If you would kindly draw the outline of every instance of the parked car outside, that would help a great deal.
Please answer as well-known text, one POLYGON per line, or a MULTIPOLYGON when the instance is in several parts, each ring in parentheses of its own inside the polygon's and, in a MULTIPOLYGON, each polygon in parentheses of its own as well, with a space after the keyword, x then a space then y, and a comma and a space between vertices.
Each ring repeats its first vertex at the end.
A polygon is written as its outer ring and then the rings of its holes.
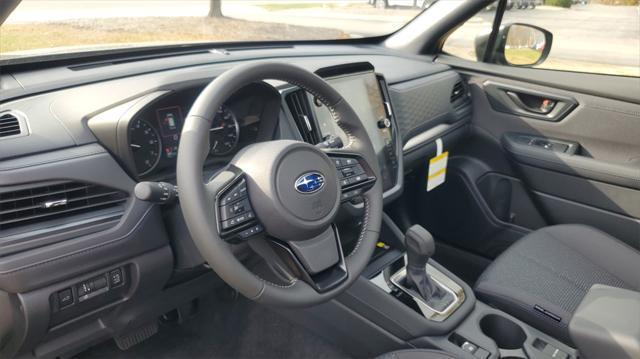
POLYGON ((411 7, 426 8, 435 1, 433 0, 368 0, 371 5, 377 8, 381 8, 382 9, 392 7, 411 7))
POLYGON ((515 3, 516 8, 519 9, 526 9, 528 8, 533 9, 536 7, 537 3, 537 1, 535 0, 517 0, 515 3))
MULTIPOLYGON (((486 7, 485 10, 490 11, 490 10, 494 10, 497 6, 498 5, 498 1, 496 1, 486 7)), ((514 6, 514 0, 507 0, 507 3, 506 10, 511 10, 514 6)))

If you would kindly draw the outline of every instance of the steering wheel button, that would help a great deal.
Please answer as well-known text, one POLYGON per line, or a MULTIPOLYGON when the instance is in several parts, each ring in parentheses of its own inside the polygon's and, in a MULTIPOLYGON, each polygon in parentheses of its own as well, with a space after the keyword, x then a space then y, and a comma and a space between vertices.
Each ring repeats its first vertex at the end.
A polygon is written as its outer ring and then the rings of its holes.
POLYGON ((341 170, 342 174, 346 177, 348 177, 354 174, 354 168, 352 167, 348 167, 341 170))
POLYGON ((364 178, 364 176, 360 175, 362 176, 355 176, 351 177, 348 179, 349 183, 349 185, 355 184, 361 182, 364 178))

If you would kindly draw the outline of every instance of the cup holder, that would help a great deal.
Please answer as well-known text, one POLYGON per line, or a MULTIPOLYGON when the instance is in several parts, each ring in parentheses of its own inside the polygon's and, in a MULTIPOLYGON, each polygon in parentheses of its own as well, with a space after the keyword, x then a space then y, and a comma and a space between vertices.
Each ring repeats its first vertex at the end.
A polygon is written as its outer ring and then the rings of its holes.
POLYGON ((483 317, 480 322, 480 327, 484 334, 494 340, 499 349, 521 349, 526 339, 526 335, 523 329, 519 325, 504 317, 496 314, 490 314, 483 317))

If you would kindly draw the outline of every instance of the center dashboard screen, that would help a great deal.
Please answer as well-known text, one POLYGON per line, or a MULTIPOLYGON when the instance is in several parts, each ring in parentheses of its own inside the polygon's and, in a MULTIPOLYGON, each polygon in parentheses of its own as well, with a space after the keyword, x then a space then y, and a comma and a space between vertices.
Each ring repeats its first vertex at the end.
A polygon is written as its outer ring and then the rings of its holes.
MULTIPOLYGON (((378 79, 373 71, 357 73, 325 78, 328 83, 337 90, 340 94, 352 107, 362 122, 371 140, 379 162, 384 190, 392 188, 396 182, 397 161, 395 155, 395 145, 393 135, 393 130, 390 126, 390 120, 386 111, 381 89, 378 79)), ((347 136, 336 123, 328 110, 325 106, 316 107, 316 117, 323 137, 330 135, 340 137, 345 145, 348 140, 347 136)))

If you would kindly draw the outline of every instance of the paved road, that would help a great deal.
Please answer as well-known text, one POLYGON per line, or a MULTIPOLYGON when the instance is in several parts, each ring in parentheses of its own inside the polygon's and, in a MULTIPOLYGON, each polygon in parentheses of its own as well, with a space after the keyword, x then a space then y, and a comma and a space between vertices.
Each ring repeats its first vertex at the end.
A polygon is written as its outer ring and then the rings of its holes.
MULTIPOLYGON (((638 7, 618 7, 595 5, 586 5, 565 9, 542 7, 532 10, 513 10, 506 13, 505 21, 530 23, 550 30, 555 35, 551 54, 554 58, 566 60, 578 59, 596 62, 639 67, 638 58, 640 51, 640 15, 638 7)), ((417 14, 417 9, 393 9, 383 10, 366 7, 357 9, 349 8, 307 8, 276 11, 268 11, 258 5, 268 2, 264 0, 223 1, 223 12, 228 16, 248 20, 285 23, 295 25, 321 27, 339 29, 354 37, 379 35, 393 31, 417 14)), ((177 16, 201 16, 208 11, 208 0, 185 0, 179 1, 157 0, 101 0, 85 1, 73 0, 25 0, 6 22, 17 23, 47 21, 63 21, 68 19, 94 17, 108 18, 112 17, 177 16)), ((491 26, 493 12, 483 12, 474 18, 451 38, 450 45, 458 47, 471 47, 476 34, 491 26)))

